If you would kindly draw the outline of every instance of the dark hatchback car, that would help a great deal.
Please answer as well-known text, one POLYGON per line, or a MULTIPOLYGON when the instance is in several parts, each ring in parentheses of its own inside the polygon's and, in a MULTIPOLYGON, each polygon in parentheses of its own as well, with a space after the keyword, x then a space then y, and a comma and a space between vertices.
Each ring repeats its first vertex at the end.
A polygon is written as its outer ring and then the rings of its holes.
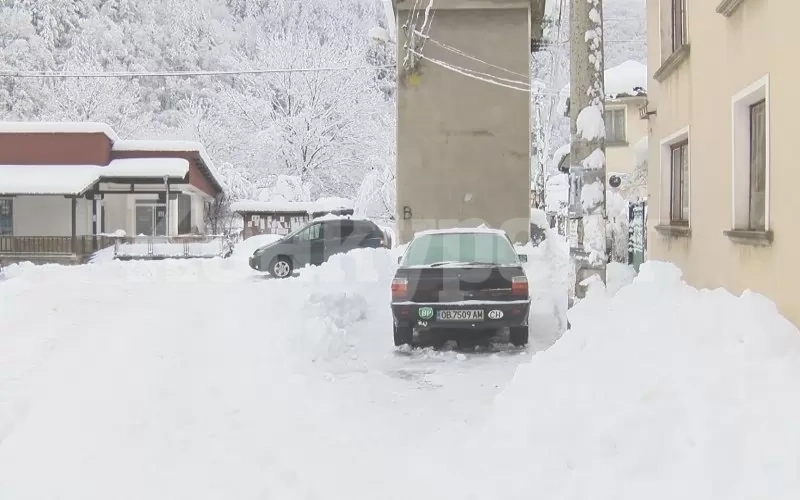
POLYGON ((255 270, 268 272, 278 278, 286 278, 291 276, 294 270, 309 265, 319 265, 325 262, 333 255, 350 251, 359 248, 387 248, 388 244, 385 233, 372 221, 344 216, 327 216, 312 221, 277 241, 256 250, 250 259, 249 266, 255 270))
POLYGON ((527 259, 525 255, 518 255, 511 241, 504 231, 479 228, 426 231, 416 234, 402 257, 392 283, 392 310, 394 322, 394 345, 399 346, 413 343, 415 333, 438 329, 457 329, 480 330, 492 334, 507 328, 510 342, 517 346, 526 345, 529 337, 528 320, 530 301, 527 278, 522 265, 527 259))

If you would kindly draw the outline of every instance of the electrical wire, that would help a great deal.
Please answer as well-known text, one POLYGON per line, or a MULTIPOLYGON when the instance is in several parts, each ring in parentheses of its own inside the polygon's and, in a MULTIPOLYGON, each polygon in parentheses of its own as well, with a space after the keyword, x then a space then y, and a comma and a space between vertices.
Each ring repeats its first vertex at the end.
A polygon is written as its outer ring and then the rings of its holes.
POLYGON ((461 50, 431 38, 424 34, 417 31, 417 34, 424 37, 432 43, 444 49, 466 58, 508 73, 526 78, 530 77, 528 75, 516 72, 493 64, 482 60, 461 50))
MULTIPOLYGON (((421 59, 426 60, 434 64, 454 72, 488 83, 511 89, 530 93, 532 89, 507 84, 488 78, 480 76, 483 73, 475 72, 470 73, 471 70, 464 68, 460 68, 449 64, 443 61, 423 55, 411 49, 407 49, 421 59)), ((516 83, 524 84, 524 82, 518 82, 516 83)))
POLYGON ((60 71, 0 71, 0 77, 15 78, 114 78, 137 77, 180 77, 203 76, 247 75, 268 74, 307 73, 356 71, 382 69, 394 69, 396 65, 386 65, 368 66, 322 67, 298 68, 241 69, 233 70, 201 70, 179 71, 131 72, 82 72, 60 71))

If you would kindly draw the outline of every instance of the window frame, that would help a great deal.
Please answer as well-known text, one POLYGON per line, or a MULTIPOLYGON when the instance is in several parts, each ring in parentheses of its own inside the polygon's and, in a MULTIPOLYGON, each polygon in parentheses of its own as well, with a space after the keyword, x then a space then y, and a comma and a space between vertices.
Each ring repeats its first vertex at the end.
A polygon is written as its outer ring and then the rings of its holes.
POLYGON ((669 186, 670 206, 669 213, 670 219, 670 223, 674 225, 688 225, 690 216, 690 204, 689 206, 690 194, 689 184, 690 178, 690 165, 689 142, 688 138, 685 138, 669 145, 670 171, 670 182, 669 186), (679 197, 678 200, 680 204, 678 215, 676 217, 676 174, 675 153, 679 152, 680 156, 677 175, 678 189, 677 193, 679 197))
POLYGON ((300 230, 297 234, 292 237, 293 243, 308 242, 316 241, 322 239, 324 236, 324 232, 322 229, 322 223, 316 222, 317 223, 310 224, 306 227, 300 230), (317 231, 317 236, 312 238, 311 236, 312 232, 316 227, 317 231), (308 236, 303 236, 308 233, 308 236))
POLYGON ((767 200, 766 196, 767 172, 767 150, 768 146, 766 129, 767 117, 767 105, 766 98, 764 98, 748 106, 749 150, 749 175, 748 198, 748 222, 747 229, 751 231, 766 231, 766 222, 767 200), (754 112, 760 113, 760 118, 763 122, 760 133, 763 134, 763 143, 761 147, 763 155, 763 163, 761 166, 761 172, 763 187, 763 197, 761 211, 762 209, 763 224, 760 223, 754 224, 753 220, 754 214, 754 177, 755 163, 759 158, 755 158, 754 151, 756 149, 755 136, 754 112), (761 108, 756 112, 756 108, 761 108))
POLYGON ((771 143, 769 74, 767 73, 734 95, 731 100, 731 222, 730 231, 725 232, 732 238, 743 233, 747 233, 754 238, 765 238, 771 234, 771 143), (763 165, 763 224, 752 224, 753 135, 752 106, 763 103, 763 134, 764 138, 763 165))
POLYGON ((627 144, 627 106, 617 107, 610 106, 604 112, 604 119, 606 131, 606 142, 611 145, 616 144, 627 144), (614 113, 620 113, 622 116, 622 131, 621 138, 614 138, 609 136, 609 122, 607 118, 610 113, 611 116, 611 121, 612 129, 616 132, 617 128, 614 126, 615 122, 614 117, 614 113))
POLYGON ((671 0, 671 44, 672 52, 674 53, 687 44, 687 21, 686 0, 671 0))
MULTIPOLYGON (((8 227, 10 228, 10 233, 0 232, 0 237, 1 236, 14 236, 14 198, 4 197, 0 197, 0 204, 9 206, 9 212, 6 216, 8 217, 9 223, 8 227)), ((0 224, 0 230, 1 232, 3 226, 0 224)), ((0 217, 5 217, 1 212, 0 217)))

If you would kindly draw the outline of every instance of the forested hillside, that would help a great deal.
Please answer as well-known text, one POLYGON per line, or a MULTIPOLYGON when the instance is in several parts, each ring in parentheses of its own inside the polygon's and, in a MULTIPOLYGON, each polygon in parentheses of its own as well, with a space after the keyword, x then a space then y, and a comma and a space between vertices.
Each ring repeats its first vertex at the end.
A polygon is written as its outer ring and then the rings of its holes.
MULTIPOLYGON (((202 140, 224 175, 234 198, 268 198, 279 174, 294 176, 303 181, 305 196, 350 196, 373 215, 393 212, 394 116, 394 71, 384 67, 394 63, 394 46, 376 43, 366 35, 375 25, 386 26, 381 0, 0 0, 0 72, 55 71, 81 75, 104 72, 226 71, 325 68, 330 70, 200 76, 142 76, 121 78, 0 76, 0 120, 87 120, 109 122, 123 138, 173 138, 202 140)), ((608 24, 607 40, 644 38, 644 0, 607 0, 608 24)), ((551 50, 534 58, 533 71, 551 93, 567 82, 568 13, 565 9, 562 32, 551 50)), ((613 65, 629 58, 644 60, 644 43, 609 43, 606 62, 613 65)), ((549 143, 564 141, 565 120, 555 116, 543 125, 549 143)), ((551 17, 559 13, 560 0, 551 0, 551 17)))
POLYGON ((89 120, 108 122, 125 138, 176 138, 201 140, 213 156, 237 197, 257 197, 262 188, 272 185, 277 174, 300 176, 314 195, 355 194, 370 170, 381 176, 392 162, 389 144, 393 139, 393 71, 362 68, 392 63, 389 49, 367 38, 368 29, 385 22, 378 0, 0 0, 0 71, 17 70, 87 72, 126 71, 245 70, 267 68, 361 68, 356 70, 211 76, 114 78, 0 78, 0 119, 89 120))

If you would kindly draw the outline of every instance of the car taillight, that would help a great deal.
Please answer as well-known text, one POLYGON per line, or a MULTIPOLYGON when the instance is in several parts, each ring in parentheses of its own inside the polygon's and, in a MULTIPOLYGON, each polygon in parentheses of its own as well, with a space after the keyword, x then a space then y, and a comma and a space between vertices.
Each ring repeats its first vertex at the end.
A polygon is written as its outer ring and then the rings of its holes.
POLYGON ((405 298, 407 294, 408 280, 404 278, 393 278, 391 289, 393 298, 405 298))
POLYGON ((526 277, 522 276, 512 277, 512 294, 515 295, 528 296, 528 281, 526 277))

